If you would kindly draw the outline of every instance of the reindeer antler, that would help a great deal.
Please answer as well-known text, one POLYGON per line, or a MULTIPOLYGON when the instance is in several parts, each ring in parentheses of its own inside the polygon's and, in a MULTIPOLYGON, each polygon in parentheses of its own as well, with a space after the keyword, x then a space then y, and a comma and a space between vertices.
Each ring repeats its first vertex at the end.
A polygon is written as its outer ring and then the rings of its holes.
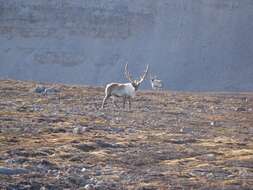
POLYGON ((132 78, 128 70, 128 63, 126 63, 125 68, 125 75, 127 79, 131 82, 133 82, 132 78))
POLYGON ((149 69, 149 64, 148 66, 147 64, 146 69, 144 73, 140 78, 139 83, 142 83, 145 78, 147 74, 149 69))

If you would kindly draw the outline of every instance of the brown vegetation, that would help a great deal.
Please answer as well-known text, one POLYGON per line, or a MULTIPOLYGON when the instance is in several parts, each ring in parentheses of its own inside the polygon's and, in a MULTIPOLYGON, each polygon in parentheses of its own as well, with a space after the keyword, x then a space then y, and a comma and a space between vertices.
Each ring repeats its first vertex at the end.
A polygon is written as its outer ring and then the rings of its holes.
POLYGON ((0 187, 6 189, 144 189, 252 189, 253 183, 253 93, 201 93, 161 92, 141 91, 134 100, 132 110, 116 109, 110 101, 104 110, 99 110, 104 94, 102 88, 63 85, 55 84, 43 84, 43 86, 57 88, 59 92, 48 94, 35 93, 36 83, 7 80, 0 80, 0 187), (11 174, 5 171, 10 168, 11 174))

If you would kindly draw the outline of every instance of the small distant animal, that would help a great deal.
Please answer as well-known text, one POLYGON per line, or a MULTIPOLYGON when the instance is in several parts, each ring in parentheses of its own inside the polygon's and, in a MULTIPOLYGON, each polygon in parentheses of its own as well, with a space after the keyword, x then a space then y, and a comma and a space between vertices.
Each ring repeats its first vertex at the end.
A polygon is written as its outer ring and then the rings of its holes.
POLYGON ((139 80, 133 80, 128 70, 128 64, 126 64, 125 67, 125 77, 128 79, 129 83, 110 83, 106 85, 105 91, 105 95, 101 108, 104 108, 104 106, 108 98, 112 96, 114 105, 119 108, 115 101, 115 97, 123 97, 123 108, 125 108, 125 105, 127 99, 129 104, 129 109, 131 109, 131 99, 135 97, 137 91, 140 85, 144 80, 147 74, 149 69, 149 65, 147 65, 143 75, 141 76, 139 80))
POLYGON ((155 75, 154 77, 150 76, 150 80, 151 86, 153 90, 161 90, 163 88, 163 84, 162 80, 157 79, 157 78, 155 75))

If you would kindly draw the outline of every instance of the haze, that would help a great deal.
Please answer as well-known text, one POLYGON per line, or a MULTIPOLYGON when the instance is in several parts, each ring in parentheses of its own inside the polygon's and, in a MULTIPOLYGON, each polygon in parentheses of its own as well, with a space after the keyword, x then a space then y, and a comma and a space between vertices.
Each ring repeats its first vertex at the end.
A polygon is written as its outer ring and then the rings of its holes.
MULTIPOLYGON (((163 80, 167 90, 202 91, 253 91, 253 85, 253 21, 253 0, 136 0, 112 0, 108 1, 100 0, 77 0, 67 1, 45 0, 14 0, 8 1, 0 0, 0 78, 10 78, 22 80, 28 80, 102 86, 111 81, 124 82, 123 68, 125 63, 129 62, 129 69, 136 78, 143 72, 146 64, 150 64, 151 73, 163 80)), ((147 80, 142 88, 151 88, 147 80)))

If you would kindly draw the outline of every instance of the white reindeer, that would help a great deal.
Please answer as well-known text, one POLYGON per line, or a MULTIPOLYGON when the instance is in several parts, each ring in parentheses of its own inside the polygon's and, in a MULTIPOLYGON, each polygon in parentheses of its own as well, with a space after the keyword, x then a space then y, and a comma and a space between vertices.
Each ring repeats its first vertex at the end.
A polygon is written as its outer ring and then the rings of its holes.
POLYGON ((129 81, 129 83, 110 83, 106 85, 105 91, 105 95, 101 108, 104 108, 105 103, 108 98, 112 96, 114 105, 119 108, 120 107, 116 104, 114 96, 115 97, 123 97, 123 108, 125 108, 125 105, 127 99, 129 103, 129 109, 131 109, 131 98, 134 98, 137 90, 140 85, 144 80, 147 74, 149 67, 149 65, 148 64, 144 73, 140 78, 139 80, 132 80, 132 78, 128 70, 128 64, 126 64, 125 67, 125 76, 129 81))
POLYGON ((155 75, 153 78, 150 74, 150 80, 151 86, 153 90, 161 90, 163 88, 163 84, 162 80, 157 79, 157 78, 155 75))

